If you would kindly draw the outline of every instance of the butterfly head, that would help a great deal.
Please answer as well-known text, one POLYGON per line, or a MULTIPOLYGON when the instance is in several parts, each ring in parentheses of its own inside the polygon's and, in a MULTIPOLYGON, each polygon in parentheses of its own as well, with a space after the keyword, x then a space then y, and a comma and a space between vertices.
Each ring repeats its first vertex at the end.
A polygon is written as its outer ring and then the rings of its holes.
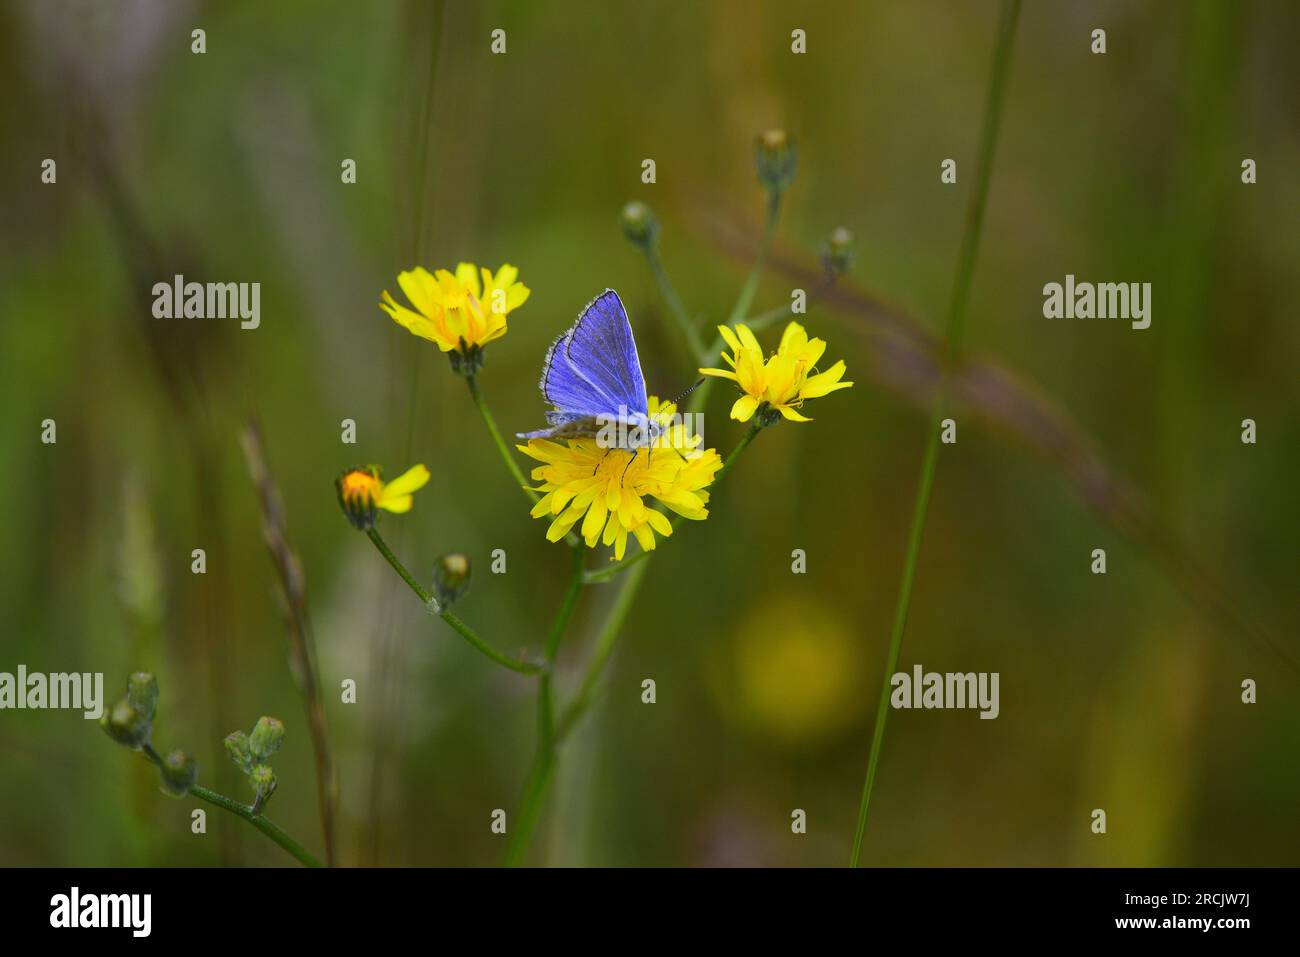
POLYGON ((662 423, 652 418, 640 416, 641 420, 638 425, 634 437, 640 441, 632 447, 645 447, 657 445, 666 430, 662 423))
POLYGON ((667 430, 663 423, 643 413, 622 411, 619 415, 597 416, 598 428, 596 432, 597 443, 601 448, 633 450, 657 445, 667 430))

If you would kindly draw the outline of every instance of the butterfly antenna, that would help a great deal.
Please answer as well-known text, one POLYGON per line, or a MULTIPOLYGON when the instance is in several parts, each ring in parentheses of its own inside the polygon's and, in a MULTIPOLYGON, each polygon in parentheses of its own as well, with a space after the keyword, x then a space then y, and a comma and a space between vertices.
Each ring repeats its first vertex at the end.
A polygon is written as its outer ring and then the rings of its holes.
POLYGON ((704 383, 705 377, 701 377, 696 380, 697 381, 672 401, 674 405, 679 404, 682 400, 686 398, 704 383))

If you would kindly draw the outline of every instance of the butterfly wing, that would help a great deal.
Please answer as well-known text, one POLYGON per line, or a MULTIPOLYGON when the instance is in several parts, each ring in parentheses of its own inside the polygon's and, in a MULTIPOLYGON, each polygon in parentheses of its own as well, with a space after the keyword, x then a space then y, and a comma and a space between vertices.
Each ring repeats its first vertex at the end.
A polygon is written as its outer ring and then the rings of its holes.
POLYGON ((632 330, 625 310, 616 292, 608 289, 587 305, 574 325, 562 340, 562 352, 569 368, 578 379, 588 384, 594 392, 609 401, 607 405, 593 411, 617 414, 621 405, 630 412, 647 414, 646 391, 632 330))
POLYGON ((569 416, 578 417, 600 414, 617 405, 613 398, 605 394, 587 378, 579 374, 567 358, 568 346, 574 331, 572 326, 552 344, 545 356, 539 387, 546 401, 552 405, 555 411, 547 413, 548 421, 554 421, 553 416, 569 416))
POLYGON ((521 433, 520 437, 558 436, 564 434, 593 434, 589 426, 600 416, 617 417, 622 406, 630 413, 648 414, 646 391, 629 320, 616 292, 608 289, 586 306, 573 326, 557 339, 547 352, 539 385, 544 397, 555 409, 546 416, 552 428, 532 433, 521 433))

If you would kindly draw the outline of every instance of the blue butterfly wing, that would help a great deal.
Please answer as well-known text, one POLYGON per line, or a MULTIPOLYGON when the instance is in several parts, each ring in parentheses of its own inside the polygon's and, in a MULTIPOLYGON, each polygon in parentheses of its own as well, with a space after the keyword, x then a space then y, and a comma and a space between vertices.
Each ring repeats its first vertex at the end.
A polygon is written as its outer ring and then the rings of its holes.
POLYGON ((631 412, 648 413, 644 381, 629 321, 617 293, 608 289, 586 306, 573 326, 554 342, 545 356, 539 387, 544 397, 555 409, 545 414, 552 428, 519 434, 523 438, 595 433, 597 416, 617 416, 621 405, 631 412))
POLYGON ((557 404, 561 411, 617 414, 621 405, 631 412, 647 414, 647 398, 644 380, 629 320, 617 293, 607 289, 586 306, 575 324, 557 344, 556 352, 560 352, 574 378, 590 387, 592 397, 603 397, 607 403, 597 408, 577 408, 571 410, 557 404))
POLYGON ((578 374, 567 358, 568 348, 574 329, 570 328, 553 343, 545 356, 539 387, 544 397, 554 408, 555 412, 547 414, 547 419, 555 424, 554 416, 582 417, 607 411, 618 404, 610 396, 605 394, 587 378, 578 374))

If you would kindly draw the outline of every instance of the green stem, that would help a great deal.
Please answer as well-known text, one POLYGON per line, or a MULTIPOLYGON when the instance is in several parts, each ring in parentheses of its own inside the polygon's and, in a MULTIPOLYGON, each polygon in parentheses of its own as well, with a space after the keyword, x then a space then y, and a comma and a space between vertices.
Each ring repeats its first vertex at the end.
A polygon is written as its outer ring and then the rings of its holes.
MULTIPOLYGON (((1001 10, 997 40, 982 129, 978 168, 965 230, 962 240, 946 324, 949 368, 955 365, 963 340, 966 310, 980 236, 1010 63, 1011 53, 1020 6, 1019 0, 1004 0, 1001 10)), ((946 407, 948 383, 944 378, 931 417, 894 619, 850 860, 850 867, 858 867, 868 818, 870 800, 882 751, 892 677, 897 668, 939 450, 939 427, 946 407)))
POLYGON ((261 814, 253 814, 250 808, 205 787, 194 785, 189 792, 202 800, 228 811, 242 818, 259 830, 305 866, 317 868, 322 867, 321 863, 308 852, 295 840, 276 825, 261 814))
POLYGON ((911 593, 937 460, 939 429, 939 407, 936 403, 936 409, 931 421, 914 508, 906 555, 879 699, 870 752, 852 850, 850 866, 857 868, 866 825, 870 799, 877 771, 889 707, 889 699, 893 675, 896 671, 901 650, 901 642, 906 623, 911 593))
MULTIPOLYGON (((555 741, 562 741, 591 705, 596 685, 612 651, 614 643, 630 610, 648 568, 648 563, 640 562, 626 577, 597 639, 594 653, 577 693, 562 715, 555 732, 555 741)), ((642 556, 648 556, 654 553, 644 552, 642 556)))
MULTIPOLYGON (((584 573, 583 579, 585 584, 591 584, 604 582, 645 560, 652 552, 642 550, 619 562, 611 564, 605 568, 584 573)), ((715 476, 711 487, 714 489, 731 468, 738 457, 763 428, 756 418, 750 428, 728 455, 721 468, 715 476)), ((678 515, 673 518, 671 525, 675 532, 684 519, 678 515)))
MULTIPOLYGON (((792 311, 793 301, 742 320, 756 335, 782 319, 789 318, 796 318, 792 311)), ((834 284, 836 276, 831 272, 808 293, 807 301, 810 303, 826 293, 834 284)), ((710 357, 720 354, 725 344, 720 334, 710 347, 710 357)))
MULTIPOLYGON (((769 191, 767 218, 763 237, 754 263, 727 321, 728 326, 733 326, 738 322, 742 321, 749 310, 758 288, 764 266, 779 218, 781 193, 774 191, 769 191)), ((709 357, 706 354, 702 359, 706 361, 709 357)))
POLYGON ((692 321, 670 280, 659 256, 656 244, 651 240, 642 246, 647 262, 661 294, 669 306, 669 310, 685 339, 692 356, 697 357, 703 355, 704 344, 698 330, 692 321))
MULTIPOLYGON (((779 219, 781 193, 769 192, 767 219, 763 237, 754 263, 727 321, 727 326, 734 326, 744 319, 756 294, 768 253, 779 219)), ((715 382, 714 377, 709 377, 695 391, 688 405, 688 412, 701 412, 706 406, 715 382)), ((713 361, 721 353, 724 341, 719 333, 708 347, 699 352, 699 360, 702 366, 713 361)), ((784 313, 783 309, 768 321, 773 321, 784 313)))
POLYGON ((584 550, 575 548, 575 561, 572 579, 553 624, 545 646, 546 671, 540 678, 538 700, 538 738, 537 751, 525 785, 520 807, 505 858, 505 866, 514 867, 521 863, 531 840, 555 766, 556 746, 552 678, 552 670, 559 646, 573 612, 583 584, 584 550))
POLYGON ((434 596, 421 586, 391 550, 376 528, 369 528, 366 533, 378 550, 428 609, 437 614, 472 646, 494 662, 513 671, 528 675, 543 674, 547 666, 541 662, 514 659, 498 651, 481 638, 473 629, 448 609, 441 607, 434 596))
MULTIPOLYGON (((530 487, 527 479, 499 430, 479 388, 476 377, 471 375, 466 377, 471 395, 504 462, 519 486, 533 504, 540 500, 540 494, 530 487)), ((581 543, 575 534, 571 532, 564 537, 566 544, 575 549, 580 549, 581 543)))
POLYGON ((541 496, 532 489, 518 462, 502 436, 479 388, 476 375, 465 376, 472 398, 481 415, 493 441, 508 469, 518 485, 532 502, 536 503, 541 496))
MULTIPOLYGON (((282 848, 306 866, 320 868, 322 864, 295 840, 277 826, 259 813, 254 813, 252 809, 208 788, 195 784, 190 787, 188 793, 244 819, 266 835, 282 848)), ((162 759, 151 745, 147 742, 140 747, 144 756, 161 769, 162 759)))

